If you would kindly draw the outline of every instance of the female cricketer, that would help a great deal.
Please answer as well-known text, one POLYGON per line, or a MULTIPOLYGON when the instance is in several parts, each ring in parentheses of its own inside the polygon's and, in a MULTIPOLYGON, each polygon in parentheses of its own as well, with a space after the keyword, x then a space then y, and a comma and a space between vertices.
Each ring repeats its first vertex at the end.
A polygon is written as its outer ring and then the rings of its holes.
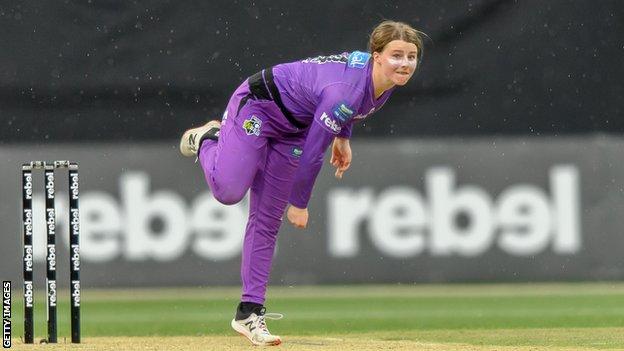
POLYGON ((180 151, 186 157, 198 156, 207 182, 216 200, 227 205, 238 203, 250 189, 250 211, 243 244, 241 269, 242 297, 231 325, 236 331, 245 336, 255 345, 277 345, 281 343, 280 337, 269 332, 265 319, 282 315, 265 313, 265 295, 277 236, 284 212, 288 204, 287 218, 296 227, 305 229, 308 219, 308 204, 313 186, 321 167, 325 151, 333 141, 331 163, 336 169, 335 177, 341 178, 350 165, 352 156, 349 140, 354 122, 363 120, 381 108, 396 87, 405 85, 414 74, 423 52, 423 34, 404 23, 384 20, 371 32, 369 52, 355 51, 348 53, 310 58, 300 61, 275 65, 251 76, 239 86, 230 99, 221 121, 211 121, 200 127, 187 130, 180 140, 180 151))

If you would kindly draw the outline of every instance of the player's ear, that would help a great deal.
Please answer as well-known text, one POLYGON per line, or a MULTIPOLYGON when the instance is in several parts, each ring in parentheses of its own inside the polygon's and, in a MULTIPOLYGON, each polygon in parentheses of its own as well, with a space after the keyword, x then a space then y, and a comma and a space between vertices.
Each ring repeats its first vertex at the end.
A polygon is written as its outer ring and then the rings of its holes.
POLYGON ((372 54, 373 60, 377 63, 381 63, 381 53, 377 52, 373 52, 372 54))

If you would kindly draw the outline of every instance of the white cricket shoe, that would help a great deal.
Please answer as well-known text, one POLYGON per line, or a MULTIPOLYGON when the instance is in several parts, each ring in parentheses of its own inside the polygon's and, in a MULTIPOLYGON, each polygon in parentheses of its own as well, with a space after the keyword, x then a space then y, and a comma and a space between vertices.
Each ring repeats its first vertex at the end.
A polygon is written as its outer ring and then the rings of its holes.
POLYGON ((214 120, 206 123, 205 125, 195 128, 188 129, 182 136, 180 143, 180 151, 184 156, 189 157, 196 156, 199 149, 201 138, 208 132, 215 128, 218 130, 216 131, 211 131, 218 136, 218 131, 221 125, 221 121, 214 120))
POLYGON ((275 346, 281 344, 281 336, 273 335, 268 330, 265 319, 272 319, 277 320, 283 318, 283 315, 278 313, 263 313, 262 311, 260 315, 253 313, 247 318, 243 320, 232 319, 231 324, 232 328, 237 332, 248 339, 253 345, 260 346, 275 346))

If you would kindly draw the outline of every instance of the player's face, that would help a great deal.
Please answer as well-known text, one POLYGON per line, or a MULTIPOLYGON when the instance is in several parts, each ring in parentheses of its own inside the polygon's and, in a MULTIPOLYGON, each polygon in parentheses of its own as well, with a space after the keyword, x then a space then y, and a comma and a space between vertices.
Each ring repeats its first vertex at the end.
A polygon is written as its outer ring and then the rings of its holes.
POLYGON ((384 50, 376 56, 376 61, 381 64, 383 74, 395 85, 405 85, 413 75, 417 67, 417 48, 415 44, 401 40, 393 40, 385 46, 384 50))

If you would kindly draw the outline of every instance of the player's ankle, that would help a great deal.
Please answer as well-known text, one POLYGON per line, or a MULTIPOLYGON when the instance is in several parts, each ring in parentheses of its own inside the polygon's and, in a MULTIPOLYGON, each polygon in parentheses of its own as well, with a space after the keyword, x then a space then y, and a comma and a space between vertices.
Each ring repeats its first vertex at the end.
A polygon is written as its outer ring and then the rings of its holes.
POLYGON ((198 149, 197 154, 198 158, 199 156, 203 142, 207 140, 218 141, 219 136, 220 132, 220 128, 218 127, 213 127, 202 135, 201 134, 199 142, 198 145, 198 149))
POLYGON ((256 313, 258 315, 262 314, 263 305, 258 303, 250 302, 240 302, 238 306, 236 311, 236 315, 235 320, 243 320, 248 318, 252 313, 256 313))

